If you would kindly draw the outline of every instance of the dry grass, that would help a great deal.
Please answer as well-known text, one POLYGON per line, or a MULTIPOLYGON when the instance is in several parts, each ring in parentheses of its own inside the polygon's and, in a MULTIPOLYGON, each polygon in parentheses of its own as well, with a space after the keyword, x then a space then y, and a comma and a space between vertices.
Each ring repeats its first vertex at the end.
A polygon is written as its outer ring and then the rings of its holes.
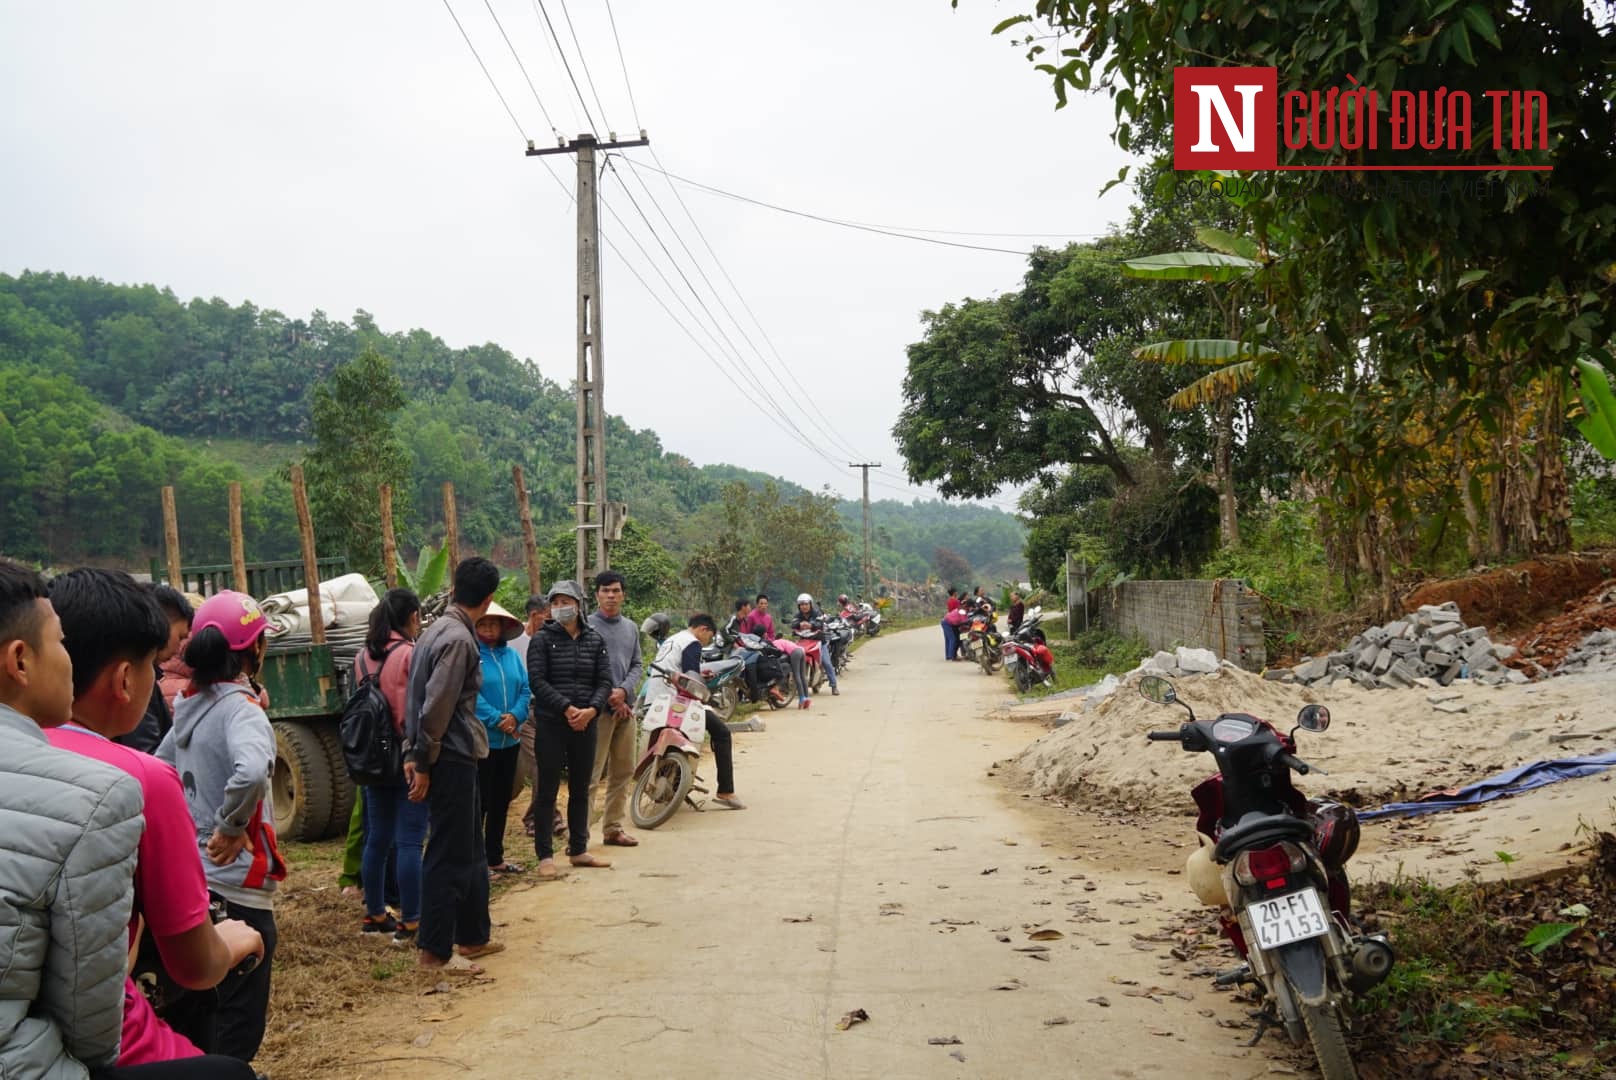
MULTIPOLYGON (((276 899, 278 944, 273 963, 272 995, 266 1036, 255 1066, 274 1078, 311 1076, 368 1063, 406 1049, 408 1036, 418 1030, 414 1018, 422 999, 442 978, 417 969, 416 950, 360 937, 361 903, 342 896, 337 883, 342 857, 341 839, 318 843, 285 845, 290 871, 276 899), (398 1018, 398 1024, 378 1028, 375 1018, 378 1007, 398 1018)), ((534 861, 532 842, 522 831, 521 820, 529 801, 525 793, 509 809, 506 843, 508 857, 530 869, 534 861)), ((528 875, 495 877, 493 896, 526 883, 528 875)), ((427 999, 449 1005, 452 993, 427 999)))

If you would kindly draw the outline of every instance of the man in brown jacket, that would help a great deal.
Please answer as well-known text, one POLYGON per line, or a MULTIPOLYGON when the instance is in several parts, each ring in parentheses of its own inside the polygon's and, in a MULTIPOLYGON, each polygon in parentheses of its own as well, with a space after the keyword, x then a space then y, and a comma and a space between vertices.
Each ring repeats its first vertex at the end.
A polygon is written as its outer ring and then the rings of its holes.
POLYGON ((412 801, 428 801, 430 810, 429 836, 424 855, 421 921, 417 939, 421 967, 478 975, 483 970, 471 959, 502 950, 504 945, 490 942, 489 886, 480 828, 477 763, 488 754, 487 732, 475 712, 481 681, 481 667, 474 626, 488 609, 499 580, 499 569, 486 559, 475 556, 456 565, 451 606, 420 637, 413 652, 406 709, 404 770, 412 801))

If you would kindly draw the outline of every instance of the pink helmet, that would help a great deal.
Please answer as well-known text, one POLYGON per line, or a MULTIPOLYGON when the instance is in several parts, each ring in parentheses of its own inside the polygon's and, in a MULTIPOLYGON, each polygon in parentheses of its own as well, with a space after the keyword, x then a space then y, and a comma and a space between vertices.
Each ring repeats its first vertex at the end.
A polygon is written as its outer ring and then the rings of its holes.
POLYGON ((257 603, 252 597, 235 591, 223 590, 206 600, 196 611, 192 626, 192 634, 198 633, 207 626, 217 627, 223 634, 230 649, 235 652, 248 648, 267 630, 268 624, 257 603))

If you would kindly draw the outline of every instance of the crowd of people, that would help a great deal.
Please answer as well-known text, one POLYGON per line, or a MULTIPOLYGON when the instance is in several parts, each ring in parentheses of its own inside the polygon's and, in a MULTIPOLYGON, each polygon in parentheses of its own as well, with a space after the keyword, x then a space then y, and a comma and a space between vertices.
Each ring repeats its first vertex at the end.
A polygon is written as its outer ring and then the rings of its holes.
MULTIPOLYGON (((945 661, 955 661, 963 659, 959 652, 959 637, 961 628, 969 624, 976 615, 981 614, 992 620, 995 616, 995 605, 986 594, 983 586, 978 585, 968 594, 958 587, 948 589, 947 610, 940 622, 944 639, 945 661)), ((1025 603, 1019 591, 1011 590, 1007 617, 1009 632, 1013 635, 1025 618, 1025 603)))
MULTIPOLYGON (((276 946, 275 891, 287 872, 274 832, 271 787, 276 750, 261 673, 269 623, 252 597, 226 590, 203 600, 111 570, 73 569, 48 581, 28 567, 0 558, 0 812, 16 823, 0 839, 0 913, 0 999, 0 1077, 115 1080, 250 1080, 265 1030, 276 946)), ((476 556, 455 566, 448 609, 423 629, 422 600, 407 589, 390 589, 373 610, 352 682, 375 684, 403 749, 400 781, 360 788, 342 870, 343 893, 360 904, 359 934, 415 949, 420 967, 468 976, 483 972, 477 961, 506 947, 492 938, 488 896, 493 876, 526 872, 504 849, 509 807, 526 782, 535 791, 525 821, 541 878, 558 878, 557 837, 574 869, 612 865, 590 849, 591 807, 603 787, 602 844, 630 848, 641 842, 626 830, 635 759, 635 703, 661 678, 656 669, 697 672, 718 628, 711 614, 695 612, 676 633, 665 614, 648 621, 657 650, 649 666, 641 655, 641 628, 623 616, 625 581, 613 570, 595 576, 592 613, 581 584, 564 580, 528 600, 522 621, 495 603, 498 567, 476 556), (556 807, 563 773, 569 778, 566 814, 556 807)), ((718 781, 713 805, 739 810, 729 727, 708 717, 718 781)), ((741 625, 780 645, 801 648, 776 632, 765 594, 736 606, 741 625)), ((805 593, 790 626, 815 630, 823 616, 805 593)))

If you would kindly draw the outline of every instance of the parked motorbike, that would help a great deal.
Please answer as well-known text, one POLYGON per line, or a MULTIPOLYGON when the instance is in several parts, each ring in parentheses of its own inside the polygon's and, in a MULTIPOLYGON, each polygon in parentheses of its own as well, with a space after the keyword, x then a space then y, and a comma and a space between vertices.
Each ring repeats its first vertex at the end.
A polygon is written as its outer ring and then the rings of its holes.
POLYGON ((986 611, 978 611, 965 626, 963 638, 970 643, 970 654, 980 665, 984 673, 991 675, 1003 664, 1002 648, 1005 640, 998 630, 992 615, 986 611))
POLYGON ((877 636, 881 625, 881 612, 869 603, 859 603, 858 605, 850 607, 843 612, 843 616, 853 628, 856 637, 860 634, 871 637, 877 636))
POLYGON ((1191 856, 1187 874, 1202 901, 1221 907, 1224 933, 1247 962, 1217 978, 1219 986, 1248 981, 1258 984, 1265 994, 1256 1041, 1270 1026, 1283 1026, 1294 1046, 1310 1041, 1325 1080, 1355 1080, 1356 1072, 1344 1037, 1343 1018, 1350 995, 1364 993, 1387 977, 1396 958, 1384 935, 1363 933, 1350 916, 1350 891, 1343 866, 1356 849, 1359 833, 1355 812, 1340 804, 1307 799, 1292 786, 1290 773, 1322 772, 1296 756, 1295 730, 1324 731, 1329 727, 1330 711, 1322 705, 1304 705, 1290 734, 1282 734, 1268 722, 1246 713, 1224 713, 1210 721, 1198 720, 1167 679, 1152 675, 1140 680, 1140 694, 1157 703, 1183 705, 1191 718, 1176 731, 1149 731, 1148 740, 1178 742, 1185 751, 1211 753, 1220 771, 1191 791, 1200 813, 1198 830, 1207 844, 1191 856))
POLYGON ((744 659, 733 655, 733 648, 717 648, 715 635, 715 645, 703 650, 701 675, 710 694, 710 707, 719 718, 726 722, 732 718, 739 704, 744 690, 744 659))
POLYGON ((703 678, 653 664, 652 670, 666 681, 641 699, 635 712, 641 730, 648 733, 648 746, 634 770, 635 784, 630 797, 630 817, 637 826, 651 830, 666 822, 688 800, 694 808, 691 790, 706 793, 695 770, 706 738, 706 714, 713 711, 708 704, 711 694, 703 678))
POLYGON ((842 673, 851 662, 851 644, 855 637, 855 632, 846 620, 838 616, 827 616, 824 620, 825 640, 830 649, 832 661, 838 674, 842 673))
MULTIPOLYGON (((744 675, 744 659, 737 654, 743 649, 759 654, 755 673, 762 700, 756 703, 769 705, 771 709, 782 709, 795 695, 794 679, 783 650, 761 636, 738 630, 738 620, 732 617, 724 629, 715 636, 713 645, 703 651, 703 662, 734 658, 743 661, 742 677, 729 684, 737 701, 750 701, 751 697, 744 675), (778 701, 767 691, 778 686, 784 696, 778 701)), ((714 702, 723 716, 723 702, 714 702)))
POLYGON ((1004 640, 999 648, 1002 662, 1011 676, 1018 693, 1026 693, 1038 685, 1054 685, 1054 659, 1036 619, 1024 620, 1017 633, 1004 640))
POLYGON ((808 692, 817 694, 820 688, 827 681, 824 666, 828 659, 826 642, 815 632, 801 632, 793 631, 793 638, 803 647, 805 667, 808 683, 808 692))

